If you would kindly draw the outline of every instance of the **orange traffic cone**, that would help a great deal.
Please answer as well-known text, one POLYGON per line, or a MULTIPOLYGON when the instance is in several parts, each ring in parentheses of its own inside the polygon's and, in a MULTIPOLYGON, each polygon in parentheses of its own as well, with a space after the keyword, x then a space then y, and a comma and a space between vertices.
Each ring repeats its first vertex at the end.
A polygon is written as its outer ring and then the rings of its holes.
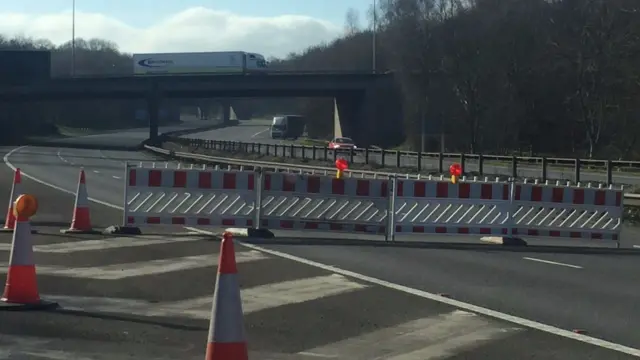
POLYGON ((4 226, 0 231, 3 232, 13 232, 14 230, 16 220, 13 209, 14 203, 18 197, 18 196, 22 194, 21 177, 21 172, 19 168, 17 168, 14 173, 14 177, 7 214, 5 218, 5 222, 4 226))
POLYGON ((87 191, 85 173, 81 168, 80 172, 72 220, 70 228, 66 230, 61 230, 62 233, 71 233, 94 234, 99 233, 98 231, 94 231, 91 224, 89 204, 87 191))
POLYGON ((31 231, 28 217, 18 214, 14 214, 16 217, 15 230, 13 234, 13 238, 9 264, 4 292, 0 301, 0 310, 31 310, 51 308, 55 308, 59 304, 40 299, 37 283, 37 279, 33 253, 33 247, 31 239, 31 231))
POLYGON ((248 360, 248 350, 246 341, 240 292, 237 276, 237 269, 232 234, 224 232, 219 259, 218 271, 213 299, 212 312, 205 360, 248 360))

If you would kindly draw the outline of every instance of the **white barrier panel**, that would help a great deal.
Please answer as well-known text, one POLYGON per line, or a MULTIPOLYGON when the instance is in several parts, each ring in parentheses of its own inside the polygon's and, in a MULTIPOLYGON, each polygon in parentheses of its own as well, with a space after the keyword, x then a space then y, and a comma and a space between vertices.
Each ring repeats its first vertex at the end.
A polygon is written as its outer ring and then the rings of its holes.
POLYGON ((533 236, 619 240, 623 211, 623 189, 474 181, 455 184, 441 180, 371 179, 349 178, 337 179, 325 176, 287 173, 270 173, 239 171, 167 169, 127 167, 125 197, 125 226, 160 224, 243 227, 261 227, 269 229, 291 229, 382 233, 392 240, 396 234, 466 234, 508 236, 533 236))
POLYGON ((622 222, 623 208, 623 190, 572 186, 527 184, 514 184, 490 182, 462 182, 458 184, 443 181, 397 180, 397 188, 395 200, 395 233, 479 234, 513 236, 535 236, 619 240, 622 222))

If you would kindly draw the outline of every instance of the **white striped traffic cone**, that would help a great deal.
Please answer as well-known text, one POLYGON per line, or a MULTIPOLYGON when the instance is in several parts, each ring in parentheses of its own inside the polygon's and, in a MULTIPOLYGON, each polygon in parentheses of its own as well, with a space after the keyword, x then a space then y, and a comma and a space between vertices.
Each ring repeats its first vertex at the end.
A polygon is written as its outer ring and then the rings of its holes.
POLYGON ((248 351, 245 333, 242 306, 238 281, 234 247, 231 233, 225 232, 221 244, 217 277, 215 287, 205 360, 248 360, 248 351))
POLYGON ((50 308, 58 307, 58 303, 46 301, 40 298, 37 283, 37 279, 36 270, 33 253, 33 245, 31 239, 31 230, 29 219, 22 215, 18 215, 16 219, 9 264, 4 292, 0 301, 0 310, 4 309, 15 310, 34 310, 50 308))
POLYGON ((5 222, 4 226, 0 231, 3 232, 13 232, 15 227, 16 220, 13 209, 14 203, 18 197, 18 196, 22 194, 21 177, 21 173, 20 168, 17 168, 14 173, 14 178, 7 213, 5 218, 5 222))
POLYGON ((100 233, 97 231, 93 230, 91 223, 89 204, 88 195, 86 187, 86 179, 84 170, 82 168, 80 172, 74 207, 72 220, 70 228, 66 230, 61 230, 62 233, 70 233, 93 234, 100 233))

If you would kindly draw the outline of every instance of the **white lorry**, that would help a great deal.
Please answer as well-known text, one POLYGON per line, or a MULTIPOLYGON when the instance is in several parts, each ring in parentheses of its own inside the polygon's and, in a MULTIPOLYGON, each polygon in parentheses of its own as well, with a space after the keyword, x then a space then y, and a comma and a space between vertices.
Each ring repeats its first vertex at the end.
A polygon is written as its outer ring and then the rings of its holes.
POLYGON ((179 53, 163 53, 133 54, 134 75, 190 74, 231 73, 264 73, 267 69, 267 63, 263 55, 255 53, 251 53, 236 51, 231 52, 201 52, 179 53))

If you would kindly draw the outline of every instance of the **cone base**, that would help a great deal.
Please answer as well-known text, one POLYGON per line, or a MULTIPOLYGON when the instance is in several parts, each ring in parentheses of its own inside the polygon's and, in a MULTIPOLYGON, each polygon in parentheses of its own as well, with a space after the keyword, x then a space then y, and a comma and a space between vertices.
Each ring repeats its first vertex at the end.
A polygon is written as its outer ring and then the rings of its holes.
POLYGON ((44 300, 40 300, 36 302, 32 303, 19 303, 9 302, 4 299, 0 299, 0 311, 32 311, 53 310, 59 307, 59 303, 44 300))
MULTIPOLYGON (((7 228, 0 228, 0 233, 13 233, 15 229, 7 228)), ((36 234, 38 233, 37 230, 32 229, 31 232, 31 234, 36 234)))
POLYGON ((70 233, 75 234, 102 234, 102 232, 96 230, 90 229, 92 230, 87 230, 75 229, 72 228, 68 229, 64 229, 59 231, 64 234, 70 233))
POLYGON ((248 353, 247 344, 244 342, 240 342, 236 343, 208 343, 206 349, 205 360, 248 360, 248 353))

